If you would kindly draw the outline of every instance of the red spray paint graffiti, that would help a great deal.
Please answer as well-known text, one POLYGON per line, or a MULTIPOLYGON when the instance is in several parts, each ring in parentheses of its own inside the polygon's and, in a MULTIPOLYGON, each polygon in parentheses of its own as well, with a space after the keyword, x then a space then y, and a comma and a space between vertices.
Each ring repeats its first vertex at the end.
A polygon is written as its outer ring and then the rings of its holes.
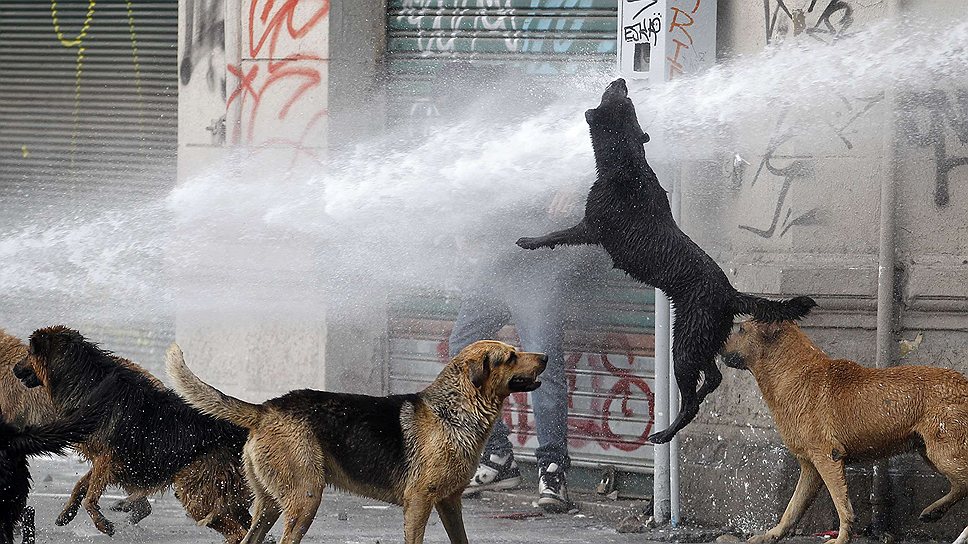
POLYGON ((688 50, 693 44, 693 40, 692 36, 689 32, 689 28, 694 22, 693 15, 697 12, 701 4, 701 0, 697 0, 689 13, 677 7, 672 7, 672 14, 669 31, 672 40, 675 44, 675 49, 671 57, 667 57, 669 64, 669 80, 673 79, 674 77, 683 73, 683 65, 679 62, 681 50, 688 50))
POLYGON ((328 114, 327 108, 319 106, 318 93, 310 93, 324 83, 324 74, 319 61, 326 60, 322 48, 325 43, 324 29, 330 7, 329 0, 251 0, 248 19, 247 48, 248 57, 239 64, 228 64, 227 71, 237 79, 237 85, 228 97, 227 106, 236 105, 241 113, 239 126, 234 128, 231 139, 233 144, 285 146, 295 150, 293 161, 302 154, 317 162, 316 146, 309 145, 310 136, 319 123, 328 114), (263 132, 260 124, 268 121, 275 130, 263 132))
MULTIPOLYGON (((581 414, 571 413, 568 419, 569 447, 578 448, 594 445, 603 450, 614 449, 625 452, 632 452, 648 444, 647 438, 652 430, 654 414, 654 395, 646 379, 636 374, 638 363, 623 335, 610 335, 611 342, 624 352, 628 368, 621 368, 610 360, 611 354, 571 352, 566 354, 566 378, 568 386, 568 404, 570 412, 574 411, 578 397, 585 403, 581 414), (634 421, 637 426, 632 433, 616 431, 613 426, 617 418, 625 419, 626 425, 634 421), (649 407, 647 415, 641 408, 637 414, 633 405, 643 402, 649 407), (579 376, 588 377, 588 383, 579 385, 579 376)), ((503 417, 510 431, 509 439, 522 445, 535 435, 535 423, 527 393, 513 393, 506 404, 503 417)), ((437 354, 442 363, 449 361, 447 340, 441 340, 437 346, 437 354)))

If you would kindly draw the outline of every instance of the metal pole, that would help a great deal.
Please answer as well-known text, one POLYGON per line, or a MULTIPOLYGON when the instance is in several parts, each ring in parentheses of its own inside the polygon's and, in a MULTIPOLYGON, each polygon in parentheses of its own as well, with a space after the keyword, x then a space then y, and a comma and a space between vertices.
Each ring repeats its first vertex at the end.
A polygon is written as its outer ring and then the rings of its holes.
MULTIPOLYGON (((680 519, 679 488, 679 437, 678 435, 669 443, 669 470, 670 522, 673 527, 677 527, 680 519)), ((680 397, 673 365, 669 375, 669 421, 674 421, 679 414, 680 404, 680 397)), ((680 224, 681 206, 681 169, 676 167, 670 205, 673 217, 677 224, 680 224)), ((674 344, 674 328, 669 326, 669 361, 674 361, 671 348, 674 344)), ((670 325, 675 323, 675 310, 670 306, 670 325)))
MULTIPOLYGON (((669 300, 660 289, 655 289, 655 342, 654 357, 655 373, 654 421, 653 432, 667 429, 669 424, 670 342, 670 309, 669 300)), ((654 445, 653 518, 656 523, 664 523, 669 519, 670 511, 669 444, 654 445)))
MULTIPOLYGON (((885 90, 885 105, 884 156, 887 169, 881 179, 879 217, 879 250, 876 329, 876 352, 875 367, 885 368, 893 364, 895 338, 894 333, 896 287, 895 282, 896 258, 896 187, 898 180, 897 133, 895 114, 894 90, 889 88, 885 90)), ((872 517, 871 528, 876 535, 889 531, 891 498, 887 461, 880 461, 873 466, 871 491, 872 517)), ((898 16, 899 2, 893 1, 886 6, 887 17, 900 22, 898 16)))

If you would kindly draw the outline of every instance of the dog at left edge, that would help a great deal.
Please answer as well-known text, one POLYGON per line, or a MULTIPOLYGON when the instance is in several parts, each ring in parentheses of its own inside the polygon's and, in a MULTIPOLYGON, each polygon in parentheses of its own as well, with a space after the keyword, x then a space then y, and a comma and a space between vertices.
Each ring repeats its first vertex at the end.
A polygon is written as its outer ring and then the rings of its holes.
MULTIPOLYGON (((106 404, 102 396, 92 397, 93 404, 81 403, 73 410, 49 423, 28 425, 18 428, 0 417, 0 544, 14 544, 14 525, 20 521, 23 544, 31 544, 35 541, 34 512, 27 504, 31 478, 29 473, 28 456, 48 454, 64 454, 70 445, 86 439, 96 429, 98 421, 104 416, 106 404)), ((108 380, 97 387, 99 396, 113 386, 113 380, 108 380)))
MULTIPOLYGON (((34 331, 29 339, 27 358, 13 368, 16 375, 27 387, 43 387, 49 393, 55 409, 62 415, 101 395, 106 401, 105 414, 97 420, 96 430, 75 445, 81 455, 92 463, 91 470, 79 479, 55 524, 69 524, 82 505, 98 529, 108 535, 114 534, 114 525, 102 512, 98 502, 107 487, 114 484, 129 493, 128 505, 147 505, 146 496, 171 488, 191 518, 223 535, 228 544, 238 544, 244 537, 252 520, 248 510, 252 496, 245 482, 242 467, 242 447, 249 433, 240 427, 204 414, 193 408, 144 369, 103 349, 86 339, 77 331, 59 325, 34 331), (115 382, 107 391, 99 386, 104 381, 115 382)), ((132 512, 132 522, 147 515, 148 511, 132 512)))

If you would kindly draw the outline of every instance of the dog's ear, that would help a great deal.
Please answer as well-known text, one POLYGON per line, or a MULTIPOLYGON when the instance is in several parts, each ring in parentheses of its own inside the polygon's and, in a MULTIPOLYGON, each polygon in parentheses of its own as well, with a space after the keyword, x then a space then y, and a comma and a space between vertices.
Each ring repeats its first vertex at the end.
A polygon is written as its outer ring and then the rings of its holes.
POLYGON ((36 331, 30 336, 28 345, 30 354, 46 358, 50 351, 51 347, 51 339, 50 335, 43 331, 36 331))
POLYGON ((469 376, 473 385, 479 389, 485 384, 491 371, 490 350, 483 350, 482 355, 468 362, 469 376))
POLYGON ((767 342, 773 342, 777 340, 782 332, 782 324, 777 322, 772 322, 761 325, 760 330, 763 337, 767 342))

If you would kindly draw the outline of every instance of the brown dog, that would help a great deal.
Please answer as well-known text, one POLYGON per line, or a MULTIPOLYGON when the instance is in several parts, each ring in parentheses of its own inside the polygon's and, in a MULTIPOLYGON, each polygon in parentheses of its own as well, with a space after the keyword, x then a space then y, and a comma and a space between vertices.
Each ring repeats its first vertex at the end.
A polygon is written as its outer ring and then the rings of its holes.
POLYGON ((118 384, 109 391, 109 414, 99 419, 97 429, 77 447, 82 455, 92 462, 92 469, 78 481, 63 511, 55 522, 59 525, 69 524, 82 504, 99 530, 107 534, 114 533, 114 526, 101 512, 98 502, 107 485, 119 485, 129 493, 128 505, 135 521, 148 515, 146 496, 172 486, 191 518, 224 534, 227 542, 238 543, 244 536, 251 520, 247 509, 251 499, 242 474, 241 450, 246 438, 244 429, 202 414, 189 406, 148 372, 131 362, 104 351, 75 331, 61 326, 37 330, 31 335, 26 359, 14 367, 14 374, 28 387, 44 387, 58 413, 75 410, 96 400, 90 398, 95 385, 109 379, 118 384))
POLYGON ((854 514, 849 499, 844 470, 845 461, 878 459, 916 448, 940 472, 950 480, 950 492, 926 508, 920 515, 922 521, 936 521, 968 493, 968 380, 958 372, 948 369, 918 366, 901 366, 884 369, 867 368, 848 360, 828 358, 793 322, 769 324, 748 321, 730 336, 723 351, 723 360, 727 366, 751 371, 775 420, 777 428, 785 444, 800 464, 801 472, 794 494, 778 525, 764 534, 752 537, 748 542, 758 544, 779 540, 795 525, 823 483, 832 497, 840 522, 839 535, 834 544, 844 544, 849 540, 854 514))
POLYGON ((476 467, 486 439, 509 393, 535 390, 540 384, 537 378, 547 365, 545 354, 519 352, 511 346, 497 341, 479 341, 463 349, 427 388, 416 394, 377 397, 307 390, 294 391, 258 405, 230 397, 201 381, 185 364, 181 351, 175 344, 168 351, 167 367, 176 389, 190 404, 212 415, 250 429, 244 452, 246 478, 255 495, 254 522, 244 542, 259 544, 283 511, 286 522, 281 544, 297 544, 312 524, 326 484, 403 506, 405 543, 421 544, 431 510, 436 507, 451 543, 467 543, 461 512, 461 494, 476 467))
POLYGON ((56 416, 56 412, 48 394, 41 389, 28 389, 13 375, 13 367, 27 356, 27 346, 19 339, 0 329, 0 411, 5 422, 19 428, 28 425, 41 425, 53 422, 56 416))

